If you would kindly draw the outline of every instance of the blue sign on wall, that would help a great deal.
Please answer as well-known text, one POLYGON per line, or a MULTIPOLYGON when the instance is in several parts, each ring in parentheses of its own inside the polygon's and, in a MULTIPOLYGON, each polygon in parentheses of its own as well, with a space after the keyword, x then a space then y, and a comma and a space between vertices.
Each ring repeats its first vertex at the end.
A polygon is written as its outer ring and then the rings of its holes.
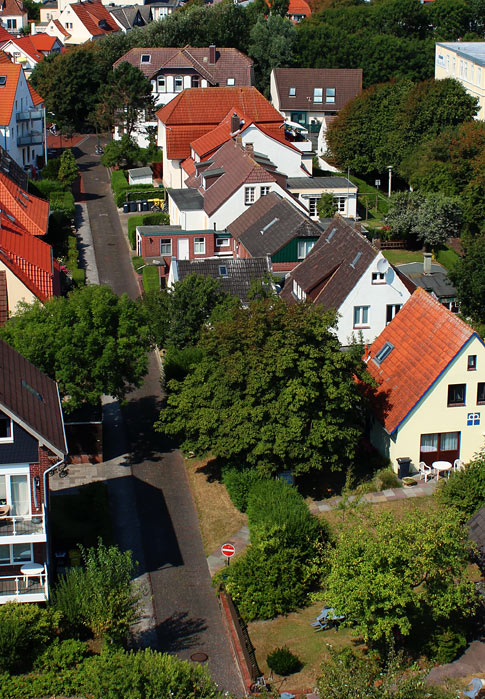
POLYGON ((479 411, 474 413, 468 413, 467 416, 467 426, 473 426, 480 425, 480 415, 479 411))

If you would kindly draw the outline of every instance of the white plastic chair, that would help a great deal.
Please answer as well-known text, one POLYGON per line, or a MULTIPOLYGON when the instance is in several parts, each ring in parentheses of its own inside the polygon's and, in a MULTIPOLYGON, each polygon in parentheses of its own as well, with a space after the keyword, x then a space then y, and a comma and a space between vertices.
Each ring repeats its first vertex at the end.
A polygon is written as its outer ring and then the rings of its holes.
POLYGON ((464 470, 464 466, 463 462, 459 459, 455 459, 454 461, 453 468, 453 472, 459 472, 463 470, 464 470))
POLYGON ((420 474, 420 481, 424 477, 426 484, 429 477, 433 477, 434 473, 434 470, 429 466, 423 462, 421 461, 418 466, 420 474))
POLYGON ((470 699, 476 699, 481 689, 485 687, 485 681, 481 679, 477 678, 473 678, 467 686, 472 686, 471 690, 465 691, 463 692, 465 696, 470 697, 470 699))

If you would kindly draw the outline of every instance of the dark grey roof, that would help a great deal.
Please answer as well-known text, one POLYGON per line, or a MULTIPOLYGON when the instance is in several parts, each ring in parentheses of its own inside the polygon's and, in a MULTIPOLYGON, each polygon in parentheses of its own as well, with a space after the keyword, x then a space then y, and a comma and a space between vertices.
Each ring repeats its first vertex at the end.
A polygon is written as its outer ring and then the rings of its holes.
POLYGON ((112 7, 108 5, 106 8, 126 30, 145 25, 152 21, 151 7, 144 5, 135 5, 119 7, 112 7))
POLYGON ((400 265, 396 268, 416 285, 435 295, 438 299, 449 298, 455 298, 457 293, 455 288, 449 279, 445 268, 438 264, 432 264, 431 269, 431 274, 424 274, 423 262, 414 262, 400 265))
POLYGON ((134 177, 140 177, 151 176, 153 175, 152 171, 150 167, 138 167, 140 168, 135 168, 128 170, 129 176, 134 177))
POLYGON ((460 56, 472 61, 478 65, 485 66, 485 42, 455 42, 437 43, 437 46, 441 46, 454 51, 460 56))
POLYGON ((59 456, 67 455, 67 449, 62 412, 57 385, 54 381, 38 369, 2 340, 0 340, 0 410, 6 414, 19 424, 48 448, 59 456))
POLYGON ((292 292, 293 279, 307 295, 307 298, 317 305, 321 305, 326 309, 338 309, 378 253, 367 240, 364 236, 349 226, 341 217, 336 216, 305 259, 291 271, 280 296, 291 303, 297 302, 292 292))
POLYGON ((6 151, 0 145, 0 172, 8 176, 13 182, 26 191, 28 187, 28 178, 27 174, 6 151))
POLYGON ((272 256, 294 238, 309 237, 319 238, 323 231, 307 216, 288 200, 273 192, 260 198, 232 223, 227 228, 233 237, 239 240, 253 257, 272 256))
POLYGON ((287 185, 289 190, 307 188, 305 189, 330 188, 345 188, 354 189, 357 187, 352 182, 345 177, 339 176, 331 176, 327 177, 304 177, 288 178, 287 185))
POLYGON ((222 289, 226 292, 240 298, 245 304, 248 300, 248 293, 253 281, 263 279, 265 275, 271 272, 271 263, 267 257, 256 257, 244 259, 218 257, 212 258, 189 260, 178 260, 176 263, 178 267, 178 278, 181 282, 189 274, 198 274, 211 277, 220 280, 222 289), (221 267, 225 273, 221 275, 221 267))
POLYGON ((148 225, 146 226, 138 226, 137 231, 142 235, 153 236, 171 233, 178 233, 183 231, 180 225, 148 225))
POLYGON ((168 189, 166 190, 168 194, 173 200, 176 205, 181 211, 202 210, 204 199, 198 191, 192 188, 188 188, 186 189, 168 189))

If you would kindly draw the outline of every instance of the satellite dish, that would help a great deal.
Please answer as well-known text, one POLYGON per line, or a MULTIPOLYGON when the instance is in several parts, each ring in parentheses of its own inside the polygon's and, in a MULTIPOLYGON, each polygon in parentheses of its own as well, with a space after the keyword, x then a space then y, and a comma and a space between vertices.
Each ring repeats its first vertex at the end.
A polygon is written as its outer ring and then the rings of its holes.
POLYGON ((377 268, 378 272, 382 274, 386 273, 389 268, 389 263, 387 259, 383 257, 378 260, 377 264, 377 268))

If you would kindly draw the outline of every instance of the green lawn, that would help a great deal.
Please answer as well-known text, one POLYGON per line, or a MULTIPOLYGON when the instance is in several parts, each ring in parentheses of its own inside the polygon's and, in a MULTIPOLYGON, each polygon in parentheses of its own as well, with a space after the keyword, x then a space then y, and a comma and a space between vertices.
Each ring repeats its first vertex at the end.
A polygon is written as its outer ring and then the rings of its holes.
POLYGON ((143 279, 143 284, 145 292, 147 293, 150 291, 156 291, 160 289, 160 280, 159 271, 158 267, 149 265, 144 267, 142 271, 143 279))
POLYGON ((396 265, 414 262, 423 262, 423 255, 422 251, 412 251, 401 249, 394 249, 392 250, 382 250, 382 253, 390 263, 396 265))
POLYGON ((455 251, 447 247, 446 246, 443 250, 439 250, 436 255, 436 260, 448 270, 450 270, 455 264, 459 257, 455 251))

